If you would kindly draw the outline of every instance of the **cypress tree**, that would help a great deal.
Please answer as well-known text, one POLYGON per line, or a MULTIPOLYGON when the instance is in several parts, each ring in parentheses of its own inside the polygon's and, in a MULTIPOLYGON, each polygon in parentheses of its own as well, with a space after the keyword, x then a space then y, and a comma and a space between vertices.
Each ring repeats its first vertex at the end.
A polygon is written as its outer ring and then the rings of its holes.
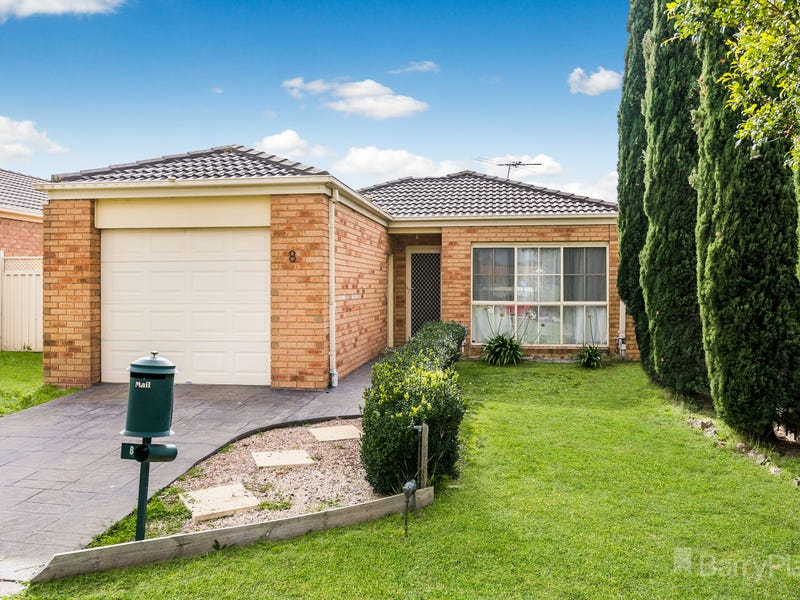
POLYGON ((649 325, 640 282, 640 254, 645 242, 647 230, 647 220, 643 207, 644 185, 644 157, 647 141, 642 104, 645 91, 645 69, 642 43, 644 35, 651 28, 653 12, 652 0, 631 0, 627 27, 629 35, 625 56, 625 65, 618 119, 619 142, 618 163, 618 202, 619 264, 617 283, 618 291, 634 322, 636 337, 642 364, 649 376, 654 379, 655 375, 651 354, 649 325))
POLYGON ((697 215, 697 196, 688 179, 697 163, 697 139, 692 122, 692 111, 697 105, 697 79, 700 73, 699 62, 690 40, 679 40, 664 44, 675 33, 665 14, 667 0, 654 0, 652 28, 645 38, 646 91, 643 104, 647 137, 644 207, 648 220, 648 230, 641 258, 641 281, 650 330, 653 367, 660 382, 668 388, 683 394, 708 394, 708 388, 697 294, 695 227, 697 215))
POLYGON ((757 438, 771 437, 774 420, 797 429, 798 359, 800 292, 797 279, 797 207, 792 174, 784 164, 789 147, 785 140, 762 146, 754 156, 748 144, 737 144, 734 135, 743 115, 726 108, 727 92, 718 79, 727 70, 725 42, 717 33, 707 32, 701 45, 703 61, 702 102, 698 115, 699 162, 695 182, 698 192, 697 250, 698 254, 698 288, 711 393, 718 413, 734 429, 757 438))

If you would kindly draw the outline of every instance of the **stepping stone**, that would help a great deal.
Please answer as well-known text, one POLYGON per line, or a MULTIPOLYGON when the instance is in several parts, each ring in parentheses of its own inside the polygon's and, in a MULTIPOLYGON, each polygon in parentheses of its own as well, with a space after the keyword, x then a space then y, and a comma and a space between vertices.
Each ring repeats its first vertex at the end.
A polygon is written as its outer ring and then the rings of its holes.
POLYGON ((311 428, 309 430, 318 441, 334 441, 352 439, 358 439, 362 436, 361 431, 352 425, 341 425, 343 426, 338 426, 311 428))
POLYGON ((305 450, 290 450, 286 451, 275 451, 251 452, 256 464, 259 468, 272 467, 288 467, 309 465, 313 465, 315 462, 308 454, 305 450))
POLYGON ((229 485, 203 489, 180 494, 179 497, 191 512, 194 523, 231 515, 258 507, 259 501, 250 491, 246 490, 242 484, 229 485))

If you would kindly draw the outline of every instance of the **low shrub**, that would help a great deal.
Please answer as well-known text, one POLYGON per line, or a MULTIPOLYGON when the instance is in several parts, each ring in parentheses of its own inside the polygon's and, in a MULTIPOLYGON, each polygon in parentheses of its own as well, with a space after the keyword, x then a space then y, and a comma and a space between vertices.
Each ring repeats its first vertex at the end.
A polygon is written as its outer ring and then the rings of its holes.
POLYGON ((576 360, 584 367, 589 368, 598 368, 602 366, 601 359, 601 351, 597 346, 584 344, 576 356, 576 360))
POLYGON ((487 341, 481 352, 480 359, 491 365, 500 366, 516 365, 522 362, 524 355, 521 345, 517 340, 510 336, 503 334, 498 334, 487 341))
POLYGON ((429 427, 429 454, 428 469, 431 476, 445 475, 453 477, 457 476, 458 444, 458 432, 465 408, 457 382, 457 374, 452 368, 459 355, 460 347, 467 330, 459 324, 434 322, 425 325, 409 343, 373 366, 370 387, 365 390, 362 422, 361 459, 369 482, 378 493, 398 493, 405 482, 417 476, 417 461, 418 447, 416 426, 427 423, 429 427))

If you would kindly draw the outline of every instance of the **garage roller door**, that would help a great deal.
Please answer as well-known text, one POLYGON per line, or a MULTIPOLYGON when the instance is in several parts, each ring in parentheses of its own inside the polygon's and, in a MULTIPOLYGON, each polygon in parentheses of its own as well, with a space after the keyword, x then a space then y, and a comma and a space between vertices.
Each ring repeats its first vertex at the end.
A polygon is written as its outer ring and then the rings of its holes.
POLYGON ((270 293, 269 228, 221 228, 216 229, 108 229, 101 232, 101 304, 102 380, 108 382, 127 382, 130 375, 126 370, 131 362, 155 349, 178 366, 177 383, 266 385, 270 383, 270 293))

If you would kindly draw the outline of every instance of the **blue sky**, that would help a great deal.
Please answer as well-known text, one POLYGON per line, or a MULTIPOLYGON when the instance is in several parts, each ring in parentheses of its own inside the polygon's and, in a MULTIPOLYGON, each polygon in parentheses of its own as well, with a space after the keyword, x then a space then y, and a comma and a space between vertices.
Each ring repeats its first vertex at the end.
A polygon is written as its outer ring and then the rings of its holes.
POLYGON ((507 168, 492 163, 535 162, 541 165, 512 169, 510 177, 553 188, 612 200, 616 197, 617 114, 626 41, 627 1, 427 2, 314 2, 147 0, 0 0, 0 167, 40 177, 229 144, 254 147, 327 170, 353 189, 405 176, 438 175, 468 169, 505 177, 507 168))

